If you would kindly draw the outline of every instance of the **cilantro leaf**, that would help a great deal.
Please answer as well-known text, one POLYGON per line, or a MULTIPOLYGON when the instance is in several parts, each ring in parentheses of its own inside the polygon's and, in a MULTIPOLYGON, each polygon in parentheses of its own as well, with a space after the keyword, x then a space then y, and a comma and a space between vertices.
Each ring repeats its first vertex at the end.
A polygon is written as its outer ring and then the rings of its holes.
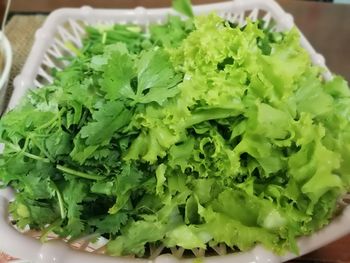
POLYGON ((179 91, 176 85, 182 80, 181 74, 176 73, 172 65, 169 60, 169 56, 162 50, 158 49, 159 50, 146 51, 141 53, 141 56, 137 66, 138 72, 138 82, 135 100, 137 102, 144 103, 157 102, 160 106, 165 102, 165 100, 176 95, 179 91))
POLYGON ((125 106, 123 102, 119 101, 109 101, 102 105, 92 114, 93 121, 89 123, 82 128, 80 132, 82 138, 86 138, 86 143, 89 145, 97 145, 110 140, 114 133, 122 128, 130 121, 131 117, 131 113, 125 106))
POLYGON ((131 85, 131 81, 136 75, 134 63, 130 55, 126 52, 118 50, 111 52, 111 54, 103 68, 103 78, 101 82, 101 89, 106 92, 106 98, 113 100, 117 99, 121 97, 128 97, 132 98, 134 94, 131 85))
POLYGON ((63 198, 65 203, 65 207, 67 211, 67 218, 68 220, 66 228, 64 231, 64 235, 75 237, 79 236, 85 229, 85 223, 82 221, 81 216, 83 208, 82 202, 86 196, 86 185, 82 182, 74 179, 69 181, 69 183, 64 187, 63 191, 63 198))
POLYGON ((115 234, 120 230, 121 226, 125 224, 127 222, 128 218, 127 214, 122 212, 121 212, 111 215, 107 215, 106 217, 97 219, 92 219, 88 221, 89 224, 94 226, 97 228, 97 232, 102 234, 106 233, 111 234, 115 234))
POLYGON ((116 176, 116 187, 114 193, 116 197, 116 202, 114 206, 109 209, 109 213, 111 214, 115 214, 116 213, 124 207, 129 200, 131 194, 133 190, 135 190, 139 187, 141 178, 142 178, 142 172, 140 171, 135 167, 130 165, 130 163, 126 163, 123 167, 121 171, 121 173, 116 176))

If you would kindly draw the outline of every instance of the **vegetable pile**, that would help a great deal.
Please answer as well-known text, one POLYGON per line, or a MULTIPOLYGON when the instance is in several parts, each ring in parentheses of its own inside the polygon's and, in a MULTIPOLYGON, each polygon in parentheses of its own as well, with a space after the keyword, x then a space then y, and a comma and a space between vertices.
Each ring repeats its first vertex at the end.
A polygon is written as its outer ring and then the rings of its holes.
POLYGON ((0 123, 1 142, 6 145, 0 160, 0 178, 5 186, 11 186, 17 191, 16 198, 10 205, 10 212, 18 227, 43 230, 43 240, 48 231, 72 239, 91 234, 101 235, 110 240, 107 252, 112 255, 145 255, 145 247, 149 245, 179 246, 186 249, 205 248, 219 244, 244 251, 259 243, 279 254, 289 249, 297 253, 296 237, 310 234, 328 223, 334 214, 338 201, 350 188, 350 92, 345 80, 336 76, 326 83, 322 78, 322 69, 312 66, 308 53, 300 46, 298 30, 278 33, 265 28, 263 22, 249 22, 242 28, 213 14, 184 20, 172 15, 164 25, 151 25, 147 34, 137 25, 118 25, 108 28, 88 27, 83 50, 75 50, 76 54, 65 69, 53 72, 55 82, 42 88, 31 91, 18 107, 3 116, 0 123))

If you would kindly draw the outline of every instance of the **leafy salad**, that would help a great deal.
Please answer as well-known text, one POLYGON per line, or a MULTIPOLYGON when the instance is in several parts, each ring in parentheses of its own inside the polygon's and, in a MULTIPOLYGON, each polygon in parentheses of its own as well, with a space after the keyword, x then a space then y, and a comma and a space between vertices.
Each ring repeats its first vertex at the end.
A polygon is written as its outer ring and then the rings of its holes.
POLYGON ((203 248, 223 244, 235 250, 246 251, 259 243, 279 254, 289 250, 297 252, 296 240, 298 236, 311 234, 328 223, 336 213, 337 202, 350 190, 350 91, 346 82, 337 75, 327 82, 322 79, 322 69, 312 65, 308 54, 300 45, 298 30, 274 32, 261 21, 248 21, 241 27, 214 14, 193 16, 187 1, 175 1, 174 6, 192 17, 184 20, 172 15, 163 25, 151 24, 147 33, 137 25, 116 25, 109 27, 87 27, 82 50, 72 49, 77 55, 69 58, 69 65, 61 71, 53 70, 54 82, 44 87, 30 91, 17 107, 3 116, 0 122, 1 142, 6 146, 0 158, 0 178, 4 186, 16 188, 16 198, 10 205, 10 213, 17 226, 42 230, 42 241, 50 231, 71 240, 91 234, 108 238, 107 253, 111 255, 131 255, 144 256, 148 245, 177 246, 186 249, 203 248))

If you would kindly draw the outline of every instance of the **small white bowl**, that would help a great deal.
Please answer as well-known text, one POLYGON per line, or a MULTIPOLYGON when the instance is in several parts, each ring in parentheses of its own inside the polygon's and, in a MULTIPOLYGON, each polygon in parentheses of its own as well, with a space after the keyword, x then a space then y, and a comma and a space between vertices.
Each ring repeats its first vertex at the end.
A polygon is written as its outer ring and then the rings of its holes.
POLYGON ((7 38, 3 33, 4 32, 0 32, 0 48, 5 60, 4 63, 2 71, 0 73, 0 114, 2 113, 5 107, 5 96, 9 78, 11 66, 12 66, 12 58, 13 54, 12 53, 12 49, 10 43, 7 38))

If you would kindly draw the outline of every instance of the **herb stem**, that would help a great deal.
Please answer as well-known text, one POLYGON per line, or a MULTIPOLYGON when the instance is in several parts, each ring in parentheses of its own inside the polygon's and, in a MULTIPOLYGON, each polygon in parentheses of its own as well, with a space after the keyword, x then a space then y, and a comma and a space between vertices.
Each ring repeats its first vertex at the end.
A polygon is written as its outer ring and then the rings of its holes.
POLYGON ((57 190, 56 193, 58 199, 60 211, 61 217, 63 220, 66 216, 66 214, 64 208, 62 195, 61 195, 60 191, 57 190))
POLYGON ((56 165, 56 168, 61 171, 68 174, 80 177, 87 179, 98 180, 103 180, 104 178, 105 177, 94 174, 82 173, 84 172, 77 171, 73 169, 60 165, 56 165))
POLYGON ((51 182, 52 186, 54 189, 56 193, 57 197, 60 210, 60 214, 62 219, 65 219, 66 215, 65 209, 64 208, 63 199, 61 194, 58 188, 54 182, 52 180, 51 182))
POLYGON ((53 117, 51 120, 50 120, 42 125, 36 128, 35 130, 40 130, 45 129, 49 127, 54 123, 57 121, 58 116, 53 117))
POLYGON ((24 151, 24 150, 17 146, 11 143, 7 142, 6 141, 6 145, 10 146, 13 149, 29 158, 41 161, 48 163, 50 163, 50 160, 49 159, 38 156, 24 151))
POLYGON ((57 220, 50 225, 45 229, 44 230, 41 235, 40 238, 40 242, 44 243, 45 242, 48 235, 51 231, 62 223, 62 219, 59 219, 57 220))
POLYGON ((33 142, 47 158, 48 159, 52 162, 56 162, 54 160, 48 152, 36 141, 37 140, 33 138, 35 137, 31 137, 32 142, 33 142))
POLYGON ((46 158, 41 157, 27 152, 23 152, 23 156, 24 155, 32 159, 33 159, 41 161, 48 163, 50 163, 50 160, 46 158))

